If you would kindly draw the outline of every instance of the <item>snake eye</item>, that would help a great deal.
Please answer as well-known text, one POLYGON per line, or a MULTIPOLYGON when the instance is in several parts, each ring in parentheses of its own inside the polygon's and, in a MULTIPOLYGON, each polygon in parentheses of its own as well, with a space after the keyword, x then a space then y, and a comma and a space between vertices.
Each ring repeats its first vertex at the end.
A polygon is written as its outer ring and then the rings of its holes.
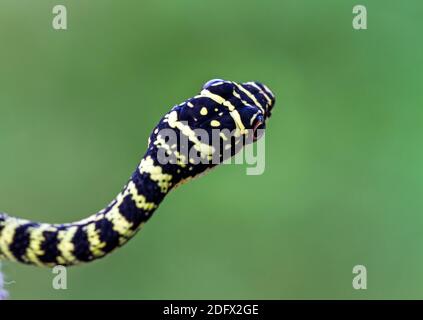
POLYGON ((210 87, 211 86, 215 85, 215 84, 220 82, 224 82, 224 80, 220 79, 213 79, 211 80, 210 80, 203 85, 203 89, 206 89, 210 87))

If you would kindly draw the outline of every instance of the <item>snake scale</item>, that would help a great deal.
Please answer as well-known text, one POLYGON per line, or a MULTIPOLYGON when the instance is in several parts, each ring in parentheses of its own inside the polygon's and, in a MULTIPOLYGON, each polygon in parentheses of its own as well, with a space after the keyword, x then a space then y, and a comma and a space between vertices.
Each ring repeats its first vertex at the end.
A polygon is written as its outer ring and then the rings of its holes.
POLYGON ((51 224, 34 222, 0 213, 0 260, 7 260, 41 266, 52 267, 56 265, 68 266, 92 261, 105 256, 131 239, 152 215, 168 192, 176 186, 204 173, 218 164, 210 159, 217 157, 220 162, 225 160, 225 154, 231 157, 239 151, 238 145, 244 146, 247 139, 240 140, 241 137, 251 136, 253 142, 258 139, 257 132, 264 128, 275 102, 275 97, 268 87, 258 82, 239 83, 218 79, 213 79, 204 84, 200 93, 173 107, 159 122, 149 137, 148 148, 140 163, 120 193, 106 208, 81 221, 65 224, 51 224), (200 140, 195 129, 201 129, 212 136, 213 129, 220 129, 219 141, 221 144, 216 148, 212 143, 212 138, 200 140), (171 144, 163 137, 162 130, 174 130, 178 139, 171 144), (187 148, 195 150, 201 161, 195 162, 188 158, 187 148), (163 162, 159 155, 173 156, 174 161, 163 162), (234 132, 234 136, 224 135, 222 128, 234 132), (187 146, 182 147, 183 138, 188 142, 187 146))

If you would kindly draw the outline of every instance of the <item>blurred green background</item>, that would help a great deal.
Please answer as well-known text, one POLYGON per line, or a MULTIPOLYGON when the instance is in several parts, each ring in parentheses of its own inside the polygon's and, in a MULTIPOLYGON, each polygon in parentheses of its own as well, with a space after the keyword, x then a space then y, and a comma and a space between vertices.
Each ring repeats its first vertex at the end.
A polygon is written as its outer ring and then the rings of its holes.
POLYGON ((107 258, 91 264, 68 269, 68 291, 52 290, 52 271, 10 263, 2 264, 7 279, 17 282, 7 287, 14 299, 196 299, 211 298, 230 299, 423 298, 423 185, 422 110, 423 48, 421 37, 423 4, 418 1, 314 1, 310 0, 268 1, 223 0, 133 1, 64 1, 0 0, 0 210, 14 215, 49 222, 68 222, 82 218, 100 209, 118 193, 144 152, 150 130, 170 107, 196 94, 205 81, 217 77, 239 81, 258 80, 267 84, 275 93, 278 100, 266 135, 266 170, 262 176, 246 176, 246 165, 222 166, 209 175, 179 188, 169 195, 142 232, 123 248, 107 258), (357 4, 367 5, 369 30, 357 31, 352 28, 352 7, 357 4), (65 4, 68 11, 68 31, 54 31, 51 24, 55 4, 65 4), (352 267, 358 264, 366 265, 368 273, 368 290, 352 289, 352 267))

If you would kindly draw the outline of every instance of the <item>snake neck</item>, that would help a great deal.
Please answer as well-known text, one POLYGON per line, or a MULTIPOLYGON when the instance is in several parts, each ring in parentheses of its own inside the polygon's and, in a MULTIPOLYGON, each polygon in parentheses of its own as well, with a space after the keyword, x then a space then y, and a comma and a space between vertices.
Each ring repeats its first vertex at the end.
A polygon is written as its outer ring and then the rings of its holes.
POLYGON ((165 171, 158 163, 154 154, 150 151, 146 154, 126 185, 114 200, 103 210, 85 219, 73 223, 61 224, 50 224, 34 222, 13 217, 0 213, 0 258, 34 265, 51 267, 57 265, 74 265, 94 260, 103 257, 115 249, 121 246, 134 236, 144 223, 148 221, 163 199, 173 186, 174 170, 165 171))

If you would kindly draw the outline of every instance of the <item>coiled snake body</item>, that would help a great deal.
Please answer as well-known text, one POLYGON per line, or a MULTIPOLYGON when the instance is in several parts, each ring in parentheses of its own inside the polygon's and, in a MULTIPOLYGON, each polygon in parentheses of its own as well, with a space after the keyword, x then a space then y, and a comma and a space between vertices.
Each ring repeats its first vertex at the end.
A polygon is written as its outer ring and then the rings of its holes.
POLYGON ((27 264, 51 267, 57 265, 73 265, 94 260, 102 257, 126 243, 142 226, 150 217, 168 192, 174 187, 203 173, 217 164, 210 159, 217 156, 220 161, 225 160, 224 150, 229 150, 229 157, 234 155, 240 149, 236 147, 241 136, 251 136, 255 142, 257 129, 263 129, 275 101, 273 93, 263 84, 256 82, 238 83, 216 79, 206 83, 199 94, 174 107, 165 115, 154 129, 149 139, 148 148, 138 167, 117 197, 104 209, 86 219, 74 223, 62 224, 53 224, 39 223, 13 217, 0 212, 0 259, 16 261, 27 264), (211 140, 200 140, 195 129, 202 129, 212 135, 212 129, 227 129, 236 135, 229 138, 222 132, 219 137, 221 144, 218 149, 213 146, 211 140), (194 149, 204 161, 194 163, 182 145, 182 138, 186 138, 188 149, 194 149), (163 138, 162 130, 173 130, 176 134, 177 140, 172 143, 163 138), (160 154, 174 156, 166 164, 161 161, 160 154))

